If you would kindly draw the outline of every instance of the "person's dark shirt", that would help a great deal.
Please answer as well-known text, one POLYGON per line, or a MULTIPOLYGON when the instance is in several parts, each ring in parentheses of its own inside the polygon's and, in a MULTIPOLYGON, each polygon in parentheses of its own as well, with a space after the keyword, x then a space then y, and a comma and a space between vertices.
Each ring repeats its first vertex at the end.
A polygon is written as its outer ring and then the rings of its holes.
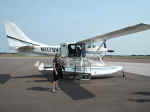
POLYGON ((62 70, 61 60, 59 59, 55 59, 57 58, 53 59, 53 65, 54 63, 57 71, 59 70, 62 70))

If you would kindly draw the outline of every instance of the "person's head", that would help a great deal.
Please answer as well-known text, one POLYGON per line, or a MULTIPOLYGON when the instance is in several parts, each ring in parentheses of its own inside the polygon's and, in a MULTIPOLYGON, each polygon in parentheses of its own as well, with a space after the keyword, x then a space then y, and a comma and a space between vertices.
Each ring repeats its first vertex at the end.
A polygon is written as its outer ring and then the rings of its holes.
POLYGON ((56 60, 57 59, 59 58, 59 54, 57 52, 55 55, 56 60))

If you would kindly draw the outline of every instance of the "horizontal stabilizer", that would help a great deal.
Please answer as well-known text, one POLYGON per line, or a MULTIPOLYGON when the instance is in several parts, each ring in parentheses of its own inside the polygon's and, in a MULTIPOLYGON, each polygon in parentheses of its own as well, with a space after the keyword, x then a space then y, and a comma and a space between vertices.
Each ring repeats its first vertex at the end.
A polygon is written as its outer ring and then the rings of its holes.
POLYGON ((21 46, 23 47, 19 47, 18 50, 18 51, 23 52, 33 52, 31 51, 35 48, 32 46, 21 46))

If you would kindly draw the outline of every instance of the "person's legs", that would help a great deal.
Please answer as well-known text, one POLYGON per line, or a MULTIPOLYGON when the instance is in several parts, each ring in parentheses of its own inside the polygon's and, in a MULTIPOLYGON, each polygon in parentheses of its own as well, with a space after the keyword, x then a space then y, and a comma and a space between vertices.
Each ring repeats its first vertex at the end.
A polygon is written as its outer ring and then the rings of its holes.
POLYGON ((58 87, 58 81, 56 81, 55 85, 55 89, 59 88, 58 87))
POLYGON ((60 76, 59 75, 61 74, 58 74, 56 78, 55 89, 58 90, 59 90, 58 83, 59 78, 60 76))
POLYGON ((56 81, 53 81, 52 87, 53 85, 52 89, 52 92, 55 92, 56 81))
POLYGON ((52 88, 52 92, 57 92, 55 91, 57 78, 55 72, 53 70, 53 79, 52 88))

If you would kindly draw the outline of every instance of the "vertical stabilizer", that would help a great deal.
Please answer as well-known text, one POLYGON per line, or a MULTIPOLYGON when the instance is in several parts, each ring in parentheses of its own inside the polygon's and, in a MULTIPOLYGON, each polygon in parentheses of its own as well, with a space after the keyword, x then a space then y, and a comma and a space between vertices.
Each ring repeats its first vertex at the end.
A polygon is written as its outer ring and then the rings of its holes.
POLYGON ((16 24, 13 23, 7 20, 8 21, 5 21, 4 25, 5 23, 5 27, 6 35, 11 37, 14 38, 18 39, 19 40, 30 42, 31 40, 24 34, 25 33, 21 31, 16 25, 16 24))
POLYGON ((4 22, 5 29, 6 33, 6 37, 7 37, 10 48, 15 49, 16 49, 23 46, 30 46, 34 45, 39 46, 39 43, 33 41, 27 37, 24 33, 24 32, 21 31, 17 26, 17 25, 12 22, 11 22, 7 20, 7 21, 4 22))

